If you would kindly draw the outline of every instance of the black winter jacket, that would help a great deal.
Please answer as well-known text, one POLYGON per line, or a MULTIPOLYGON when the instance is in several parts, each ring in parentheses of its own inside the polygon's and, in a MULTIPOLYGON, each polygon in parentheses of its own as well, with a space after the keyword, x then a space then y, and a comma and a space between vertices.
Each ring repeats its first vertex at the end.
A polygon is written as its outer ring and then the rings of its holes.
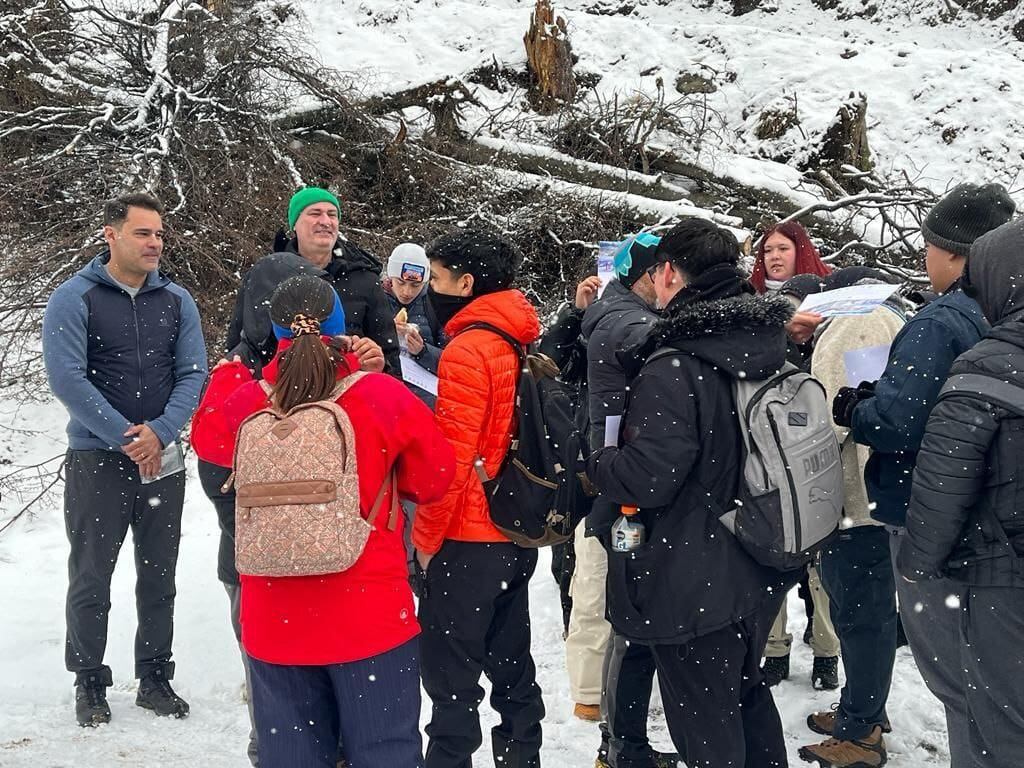
MULTIPOLYGON (((650 332, 660 314, 616 278, 608 283, 601 297, 584 312, 581 330, 586 343, 589 425, 589 442, 591 451, 602 450, 606 441, 606 419, 623 415, 630 377, 618 357, 642 342, 650 332)), ((619 506, 599 496, 586 520, 587 535, 607 535, 619 514, 619 506)))
MULTIPOLYGON (((390 372, 397 375, 400 371, 398 338, 394 325, 394 318, 380 283, 382 264, 366 251, 346 241, 339 239, 332 258, 324 271, 310 265, 312 269, 331 282, 342 302, 346 318, 346 333, 370 338, 381 346, 390 372)), ((233 319, 229 328, 227 347, 231 354, 239 354, 246 360, 246 352, 260 360, 260 365, 267 363, 276 350, 276 341, 269 326, 269 315, 266 330, 261 324, 253 326, 246 323, 246 306, 262 307, 276 284, 264 295, 265 285, 252 285, 248 275, 242 281, 233 319)), ((288 242, 286 253, 298 254, 297 242, 294 238, 288 242)))
POLYGON ((994 326, 984 339, 955 362, 947 387, 949 391, 932 411, 919 452, 906 524, 908 534, 897 559, 898 569, 911 580, 944 576, 972 585, 1024 588, 1024 418, 970 393, 976 388, 961 377, 980 374, 996 380, 981 379, 983 386, 1009 384, 1021 389, 1011 391, 1024 402, 1024 269, 1020 265, 1020 254, 1024 252, 1024 220, 1015 221, 988 234, 974 244, 969 262, 969 288, 994 326))
POLYGON ((620 416, 623 412, 627 389, 628 378, 617 356, 623 350, 634 347, 649 334, 659 316, 658 312, 616 279, 609 282, 601 298, 594 302, 584 313, 581 329, 587 347, 587 380, 589 389, 590 443, 592 451, 603 448, 605 443, 605 421, 610 416, 620 416))
MULTIPOLYGON (((947 577, 974 585, 1024 588, 1024 419, 968 393, 944 397, 932 412, 918 456, 906 522, 907 534, 898 557, 899 570, 910 579, 947 577), (1004 533, 1015 549, 1016 555, 1002 539, 1004 533)), ((993 329, 985 339, 954 363, 950 381, 955 384, 958 375, 977 374, 992 376, 1020 387, 1019 399, 1024 403, 1024 322, 1018 321, 993 329)))
POLYGON ((609 552, 606 611, 615 630, 631 640, 648 644, 677 644, 715 631, 757 611, 767 598, 792 580, 755 562, 718 520, 733 506, 741 471, 742 443, 734 410, 732 382, 737 377, 765 378, 784 365, 786 350, 784 325, 793 312, 786 298, 750 295, 750 287, 735 268, 711 269, 675 297, 648 337, 645 353, 670 346, 684 353, 646 363, 630 387, 620 447, 599 450, 588 461, 588 475, 611 502, 638 506, 647 536, 644 546, 630 553, 609 552))
POLYGON ((551 358, 559 368, 561 373, 560 377, 564 382, 574 384, 585 382, 586 376, 587 352, 585 343, 581 336, 581 326, 584 313, 572 304, 566 303, 559 310, 552 325, 546 330, 539 343, 539 351, 551 358))

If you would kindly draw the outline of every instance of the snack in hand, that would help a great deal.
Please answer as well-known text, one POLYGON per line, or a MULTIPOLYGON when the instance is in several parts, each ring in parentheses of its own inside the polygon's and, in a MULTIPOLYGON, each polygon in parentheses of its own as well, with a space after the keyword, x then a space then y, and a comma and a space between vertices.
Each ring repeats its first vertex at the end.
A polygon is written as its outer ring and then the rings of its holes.
POLYGON ((398 312, 394 318, 396 323, 407 323, 408 319, 408 313, 406 308, 402 307, 398 312))

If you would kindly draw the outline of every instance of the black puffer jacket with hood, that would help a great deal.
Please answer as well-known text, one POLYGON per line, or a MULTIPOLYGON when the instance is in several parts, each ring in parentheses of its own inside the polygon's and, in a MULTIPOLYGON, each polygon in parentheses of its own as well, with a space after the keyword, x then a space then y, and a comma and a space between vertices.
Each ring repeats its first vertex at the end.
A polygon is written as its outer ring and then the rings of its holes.
POLYGON ((623 351, 624 364, 670 347, 683 353, 646 362, 630 387, 620 447, 599 450, 588 461, 588 475, 613 503, 638 506, 647 534, 646 544, 630 553, 610 552, 606 602, 609 619, 616 631, 633 641, 649 644, 679 644, 721 629, 758 610, 793 579, 756 563, 718 520, 733 506, 741 471, 742 443, 734 408, 732 380, 739 378, 764 379, 785 363, 786 341, 784 326, 794 310, 786 298, 756 295, 735 267, 723 265, 706 271, 675 297, 640 349, 623 351))
POLYGON ((979 238, 973 245, 963 281, 964 291, 974 296, 992 327, 979 343, 955 360, 947 386, 964 392, 943 397, 930 415, 917 460, 906 524, 907 535, 896 562, 901 573, 912 580, 945 576, 971 585, 1024 588, 1024 419, 971 393, 975 386, 959 378, 969 374, 991 377, 980 382, 1007 383, 1019 389, 1014 394, 1024 403, 1024 219, 1018 219, 979 238))

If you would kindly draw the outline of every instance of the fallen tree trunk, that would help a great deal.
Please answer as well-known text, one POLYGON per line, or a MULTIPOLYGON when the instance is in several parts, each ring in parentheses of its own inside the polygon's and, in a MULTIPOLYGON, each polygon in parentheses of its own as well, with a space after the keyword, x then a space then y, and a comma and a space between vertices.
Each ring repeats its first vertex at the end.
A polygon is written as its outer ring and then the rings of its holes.
POLYGON ((553 177, 592 188, 618 192, 625 192, 664 201, 688 200, 689 194, 684 187, 669 182, 660 175, 645 174, 598 163, 582 161, 544 146, 484 138, 470 142, 456 144, 447 148, 447 152, 455 159, 475 165, 493 166, 553 177))

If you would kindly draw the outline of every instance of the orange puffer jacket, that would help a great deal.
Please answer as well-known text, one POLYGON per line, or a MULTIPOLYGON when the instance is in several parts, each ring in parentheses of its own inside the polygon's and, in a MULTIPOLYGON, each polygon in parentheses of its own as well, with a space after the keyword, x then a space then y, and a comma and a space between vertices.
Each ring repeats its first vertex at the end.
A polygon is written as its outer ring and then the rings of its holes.
POLYGON ((476 542, 501 542, 509 540, 490 522, 488 504, 473 464, 479 455, 489 476, 497 472, 510 447, 513 424, 515 391, 520 369, 519 360, 507 341, 492 332, 479 329, 464 331, 472 323, 485 322, 504 330, 525 345, 539 338, 540 328, 537 313, 522 293, 516 290, 506 290, 478 297, 456 314, 444 329, 451 340, 442 353, 438 371, 439 386, 435 412, 436 423, 456 452, 454 477, 447 493, 440 501, 420 506, 416 512, 412 537, 416 550, 435 555, 446 539, 476 542))

